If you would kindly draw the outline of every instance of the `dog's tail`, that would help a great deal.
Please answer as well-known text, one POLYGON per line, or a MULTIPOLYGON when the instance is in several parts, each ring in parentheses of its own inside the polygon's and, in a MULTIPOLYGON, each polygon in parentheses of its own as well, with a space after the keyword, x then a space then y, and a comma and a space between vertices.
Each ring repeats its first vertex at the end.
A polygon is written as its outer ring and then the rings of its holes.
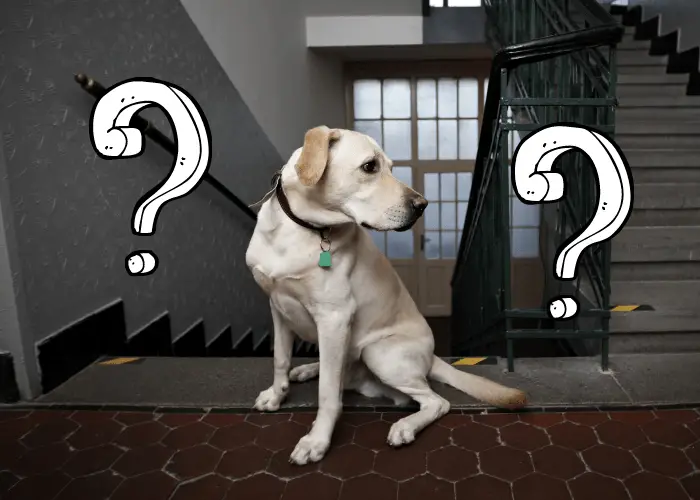
POLYGON ((434 380, 451 386, 477 399, 502 408, 519 408, 526 404, 526 395, 520 390, 504 386, 488 379, 461 371, 457 369, 438 357, 434 355, 432 367, 429 373, 429 377, 434 380))

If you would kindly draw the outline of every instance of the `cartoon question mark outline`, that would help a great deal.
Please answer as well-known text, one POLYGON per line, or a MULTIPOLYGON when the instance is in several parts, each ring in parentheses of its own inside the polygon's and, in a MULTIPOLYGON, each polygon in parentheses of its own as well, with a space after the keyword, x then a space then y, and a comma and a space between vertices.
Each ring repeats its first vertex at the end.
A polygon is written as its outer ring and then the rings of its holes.
MULTIPOLYGON (((566 186, 562 174, 552 171, 556 158, 573 148, 587 155, 594 165, 599 196, 595 215, 579 230, 568 238, 559 248, 554 263, 554 274, 558 279, 570 281, 576 279, 578 260, 586 247, 611 239, 624 227, 631 213, 634 195, 631 170, 624 154, 616 143, 600 132, 582 125, 573 123, 558 123, 545 126, 529 134, 520 142, 513 155, 511 176, 513 188, 518 198, 525 204, 535 204, 556 202, 565 196, 566 186)), ((568 319, 578 315, 579 304, 573 296, 557 296, 549 302, 549 316, 554 319, 568 319)))
MULTIPOLYGON (((172 200, 186 196, 200 184, 210 165, 211 157, 210 128, 201 107, 189 93, 177 85, 152 78, 142 77, 125 80, 110 87, 105 94, 94 104, 90 119, 90 136, 93 148, 98 156, 106 160, 137 157, 144 153, 144 139, 142 131, 130 125, 131 119, 138 112, 148 107, 159 106, 164 112, 172 128, 177 151, 170 172, 162 181, 139 199, 132 214, 132 233, 136 235, 154 235, 156 220, 163 206, 172 200)), ((137 250, 127 255, 125 264, 127 273, 132 276, 143 276, 152 274, 158 267, 158 257, 151 250, 137 250)))

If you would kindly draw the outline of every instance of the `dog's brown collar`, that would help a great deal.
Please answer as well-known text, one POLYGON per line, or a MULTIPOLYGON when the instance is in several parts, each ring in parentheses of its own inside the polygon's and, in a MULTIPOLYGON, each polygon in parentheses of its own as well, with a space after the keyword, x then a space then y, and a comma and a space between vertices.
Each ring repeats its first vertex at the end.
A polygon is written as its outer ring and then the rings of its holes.
POLYGON ((282 180, 281 171, 275 174, 272 179, 272 183, 275 187, 275 194, 284 213, 294 222, 300 226, 319 233, 324 241, 331 230, 329 227, 321 227, 315 226, 301 219, 295 215, 291 209, 290 205, 282 186, 282 180))

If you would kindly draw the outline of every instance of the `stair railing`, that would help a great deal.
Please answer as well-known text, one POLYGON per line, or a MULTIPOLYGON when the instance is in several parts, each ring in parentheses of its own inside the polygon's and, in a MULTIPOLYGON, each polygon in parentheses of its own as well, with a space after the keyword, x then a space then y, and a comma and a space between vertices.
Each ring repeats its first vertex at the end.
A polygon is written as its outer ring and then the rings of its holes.
POLYGON ((576 282, 561 282, 552 275, 555 252, 564 240, 594 216, 597 204, 596 174, 585 154, 575 151, 562 155, 557 164, 567 183, 566 197, 556 203, 541 206, 540 253, 545 274, 543 303, 540 308, 520 309, 513 307, 511 288, 511 202, 510 171, 512 154, 516 144, 526 133, 552 123, 573 122, 594 127, 610 136, 614 133, 615 88, 616 84, 615 49, 625 30, 594 0, 484 0, 489 22, 488 31, 492 43, 499 48, 492 65, 469 204, 452 281, 452 354, 482 353, 490 346, 505 344, 509 370, 514 371, 514 340, 533 339, 562 339, 600 350, 602 366, 607 370, 610 281, 610 243, 606 242, 590 247, 579 260, 576 282), (548 298, 564 293, 576 296, 581 304, 579 316, 573 320, 552 322, 546 312, 548 298))

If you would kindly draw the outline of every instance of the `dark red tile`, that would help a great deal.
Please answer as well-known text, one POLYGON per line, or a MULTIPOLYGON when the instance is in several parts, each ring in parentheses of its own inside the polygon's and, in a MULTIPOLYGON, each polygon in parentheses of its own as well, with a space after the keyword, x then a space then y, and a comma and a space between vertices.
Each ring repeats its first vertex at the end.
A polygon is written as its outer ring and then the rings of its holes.
POLYGON ((114 439, 113 443, 129 448, 136 448, 148 446, 159 442, 169 432, 168 428, 157 422, 143 422, 128 427, 114 439))
POLYGON ((32 412, 24 410, 0 410, 0 422, 4 422, 21 418, 28 416, 32 412))
POLYGON ((479 423, 498 428, 506 426, 518 421, 520 417, 515 413, 496 413, 492 414, 477 414, 472 416, 474 422, 479 423))
POLYGON ((277 424, 283 422, 289 421, 292 415, 288 413, 250 413, 246 415, 246 421, 251 424, 261 427, 265 427, 277 424))
POLYGON ((242 423, 245 419, 245 414, 227 413, 211 413, 203 417, 201 421, 207 424, 217 428, 227 427, 233 425, 242 423))
POLYGON ((441 448, 450 444, 450 430, 439 426, 430 425, 418 433, 414 442, 408 445, 413 449, 428 452, 441 448))
POLYGON ((470 477, 456 484, 456 500, 474 500, 478 499, 491 500, 512 500, 511 488, 509 484, 493 477, 481 474, 481 475, 470 477))
POLYGON ((644 425, 642 427, 649 439, 653 442, 678 447, 684 447, 694 443, 697 439, 692 432, 683 425, 670 420, 664 420, 658 419, 644 425))
POLYGON ((106 419, 102 421, 87 422, 81 425, 79 429, 71 436, 68 441, 71 446, 79 450, 106 444, 112 441, 122 430, 123 426, 115 421, 106 419))
POLYGON ((0 471, 0 498, 4 497, 13 486, 19 482, 19 478, 14 475, 8 471, 2 470, 4 471, 0 471))
POLYGON ((481 471, 507 481, 513 481, 532 472, 533 468, 529 455, 524 451, 504 446, 490 449, 480 453, 481 471))
POLYGON ((549 434, 553 444, 580 451, 595 445, 598 441, 594 431, 588 426, 574 424, 570 422, 563 422, 563 423, 555 425, 548 429, 549 434))
POLYGON ((0 444, 0 470, 12 470, 21 457, 28 451, 19 441, 11 441, 7 443, 0 444))
POLYGON ((70 419, 79 424, 80 425, 89 423, 100 422, 111 420, 113 420, 116 415, 116 412, 108 411, 91 411, 77 411, 70 415, 70 419))
POLYGON ((60 442, 78 429, 78 424, 66 418, 56 418, 55 420, 51 420, 40 424, 22 438, 22 443, 29 448, 35 448, 60 442))
POLYGON ((209 444, 224 451, 233 449, 254 442, 261 428, 245 422, 239 423, 217 429, 209 440, 209 444))
POLYGON ((331 442, 331 446, 339 446, 352 443, 354 439, 355 432, 357 428, 350 425, 346 423, 340 422, 335 426, 331 442))
POLYGON ((0 445, 4 445, 18 440, 32 431, 38 424, 35 422, 26 418, 7 420, 0 425, 0 445))
POLYGON ((410 415, 410 413, 398 412, 387 412, 381 414, 381 420, 392 424, 410 415))
POLYGON ((268 500, 279 500, 285 488, 285 483, 279 479, 269 474, 261 473, 232 483, 225 500, 237 500, 258 498, 268 500))
POLYGON ((251 444, 226 452, 218 465, 217 472, 222 475, 231 478, 238 479, 252 474, 258 472, 266 470, 273 453, 256 445, 251 444))
POLYGON ((346 412, 340 416, 339 421, 357 427, 364 425, 368 423, 375 422, 381 420, 381 414, 379 413, 346 412))
POLYGON ((696 469, 700 469, 700 442, 699 442, 689 447, 685 450, 688 457, 692 462, 695 465, 696 469))
POLYGON ((260 430, 256 442, 256 444, 272 451, 276 451, 296 445, 303 436, 308 433, 308 429, 303 425, 293 422, 288 421, 279 424, 266 427, 260 430))
POLYGON ((399 484, 398 496, 398 500, 454 500, 454 485, 446 481, 434 477, 429 474, 425 474, 399 484))
POLYGON ((684 488, 692 500, 700 500, 700 473, 697 473, 691 476, 688 476, 682 479, 681 482, 684 488))
POLYGON ((672 477, 682 477, 692 472, 693 468, 684 453, 680 450, 656 444, 647 444, 633 451, 645 470, 672 477))
POLYGON ((67 444, 62 442, 30 450, 21 457, 16 463, 12 471, 22 476, 29 476, 35 474, 42 474, 52 472, 60 468, 73 456, 67 444))
POLYGON ((53 500, 59 493, 64 488, 69 484, 70 478, 62 473, 50 473, 48 474, 35 475, 21 480, 11 489, 7 495, 3 496, 3 500, 53 500))
POLYGON ((476 423, 468 423, 463 426, 457 428, 452 431, 452 436, 454 443, 466 449, 478 452, 500 445, 499 440, 498 433, 495 429, 476 423))
POLYGON ((520 415, 520 420, 525 423, 536 426, 536 427, 547 428, 564 421, 564 416, 560 413, 525 413, 520 415))
POLYGON ((686 427, 692 431, 695 436, 699 439, 700 439, 700 420, 686 424, 686 427))
POLYGON ((380 421, 375 421, 361 426, 355 430, 354 443, 373 450, 382 450, 388 448, 387 439, 388 433, 391 426, 388 422, 380 421))
POLYGON ((64 419, 69 419, 74 412, 71 410, 35 410, 25 417, 29 420, 37 424, 41 424, 46 423, 52 421, 64 419))
POLYGON ((454 446, 448 446, 428 453, 428 471, 437 477, 453 481, 458 481, 466 478, 470 476, 478 474, 478 461, 476 453, 454 446))
POLYGON ((414 449, 409 445, 401 448, 381 451, 376 456, 374 464, 374 471, 396 480, 405 480, 422 474, 426 472, 426 455, 423 451, 414 449))
POLYGON ((293 413, 291 417, 291 421, 304 425, 310 428, 315 420, 317 413, 315 412, 296 412, 298 413, 293 413))
POLYGON ((181 450, 190 447, 207 443, 212 435, 214 434, 215 428, 201 422, 193 422, 195 423, 186 424, 171 431, 162 439, 162 443, 166 446, 176 450, 181 450))
POLYGON ((557 446, 548 446, 532 453, 533 464, 536 470, 542 473, 558 478, 566 480, 570 479, 584 472, 586 468, 577 453, 570 449, 564 448, 557 446))
POLYGON ((337 500, 339 496, 342 482, 337 479, 318 473, 312 473, 301 477, 293 479, 288 482, 281 500, 309 500, 311 496, 315 500, 337 500))
POLYGON ((542 429, 520 422, 501 428, 501 440, 506 444, 512 447, 528 451, 532 451, 541 448, 550 444, 550 441, 546 433, 542 429))
POLYGON ((594 427, 605 421, 609 420, 609 415, 605 412, 571 412, 566 414, 566 419, 571 422, 587 426, 594 427))
POLYGON ((227 479, 218 475, 211 474, 189 482, 183 483, 179 485, 170 500, 222 500, 226 495, 232 483, 227 479))
POLYGON ((444 427, 450 429, 454 429, 469 423, 473 422, 471 415, 465 415, 454 413, 448 413, 436 422, 436 424, 444 427))
POLYGON ((176 480, 161 471, 155 471, 138 476, 125 479, 110 499, 113 500, 168 500, 175 488, 177 483, 176 480))
MULTIPOLYGON (((319 464, 319 462, 307 464, 302 466, 290 463, 289 458, 294 448, 289 448, 274 453, 271 458, 267 468, 267 472, 275 476, 282 478, 293 478, 302 476, 319 470, 320 464, 328 460, 328 456, 323 459, 319 464)), ((336 448, 331 448, 331 453, 334 449, 336 448)))
POLYGON ((652 421, 657 418, 652 411, 614 411, 609 413, 611 420, 619 421, 631 425, 641 425, 652 421))
POLYGON ((141 423, 153 421, 156 417, 156 415, 150 412, 118 412, 114 417, 115 420, 122 423, 127 426, 135 425, 141 423))
POLYGON ((693 422, 699 419, 699 415, 693 410, 687 409, 689 410, 657 410, 655 413, 658 418, 664 420, 679 423, 685 424, 693 422))
POLYGON ((74 500, 79 499, 102 500, 107 500, 117 488, 123 480, 121 477, 110 471, 106 471, 88 476, 75 479, 66 486, 55 500, 74 500))
POLYGON ((208 445, 199 445, 176 452, 166 467, 168 471, 182 479, 189 479, 205 475, 214 471, 219 463, 223 454, 222 451, 208 445))
POLYGON ((649 441, 641 430, 639 426, 627 424, 620 421, 612 420, 604 422, 597 426, 596 431, 601 442, 610 445, 626 449, 633 449, 649 441))
POLYGON ((588 472, 568 482, 573 500, 630 500, 626 490, 620 481, 595 473, 588 472))
POLYGON ((673 479, 649 472, 641 472, 629 478, 625 482, 632 500, 655 500, 659 499, 668 500, 687 500, 688 498, 683 488, 678 481, 673 479))
POLYGON ((161 443, 140 448, 132 449, 124 453, 118 461, 113 465, 112 469, 126 477, 135 476, 148 472, 159 470, 163 468, 173 455, 174 451, 165 447, 161 443))
POLYGON ((392 499, 397 497, 397 483, 391 480, 373 473, 351 479, 345 481, 341 491, 340 500, 355 500, 359 499, 366 500, 383 500, 392 499))
POLYGON ((623 479, 639 471, 640 469, 638 463, 629 451, 607 445, 597 445, 582 452, 582 457, 592 471, 605 475, 618 478, 623 479))
POLYGON ((93 474, 97 472, 107 470, 125 453, 114 445, 108 444, 80 451, 73 455, 71 459, 64 465, 62 470, 69 475, 73 477, 78 477, 93 474))
POLYGON ((158 422, 171 428, 175 428, 201 421, 203 416, 202 414, 194 413, 166 413, 159 416, 158 422))
POLYGON ((535 473, 522 478, 514 482, 513 487, 513 492, 514 500, 540 500, 544 499, 551 500, 570 500, 570 495, 566 485, 562 480, 541 474, 535 473))
POLYGON ((367 449, 353 444, 331 448, 327 455, 321 462, 321 471, 330 475, 344 479, 360 475, 371 471, 374 463, 374 453, 367 449))

